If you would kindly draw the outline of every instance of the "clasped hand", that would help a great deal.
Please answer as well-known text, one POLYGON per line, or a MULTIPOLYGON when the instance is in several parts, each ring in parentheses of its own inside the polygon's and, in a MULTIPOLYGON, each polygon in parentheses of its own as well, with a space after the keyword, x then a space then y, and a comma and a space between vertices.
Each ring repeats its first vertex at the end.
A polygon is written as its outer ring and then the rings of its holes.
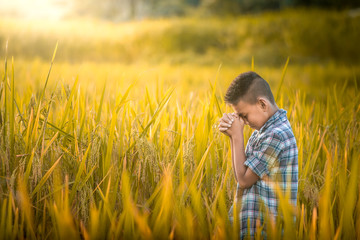
POLYGON ((244 127, 244 120, 235 113, 224 113, 222 118, 219 120, 219 124, 218 127, 219 131, 226 135, 230 137, 232 137, 236 134, 242 134, 242 131, 244 127))

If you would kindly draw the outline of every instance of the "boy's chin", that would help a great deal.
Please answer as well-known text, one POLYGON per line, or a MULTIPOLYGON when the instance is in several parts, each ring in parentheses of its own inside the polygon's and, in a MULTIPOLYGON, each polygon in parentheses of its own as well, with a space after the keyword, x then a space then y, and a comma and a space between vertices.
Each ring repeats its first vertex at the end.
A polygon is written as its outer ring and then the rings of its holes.
POLYGON ((254 130, 258 130, 259 132, 259 128, 256 127, 252 125, 248 125, 249 127, 250 128, 254 130))

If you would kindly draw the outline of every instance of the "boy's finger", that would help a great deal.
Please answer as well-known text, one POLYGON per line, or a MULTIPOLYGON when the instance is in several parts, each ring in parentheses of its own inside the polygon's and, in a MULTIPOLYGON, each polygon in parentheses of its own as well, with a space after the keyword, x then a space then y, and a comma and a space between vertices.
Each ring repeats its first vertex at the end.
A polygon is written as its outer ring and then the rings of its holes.
POLYGON ((230 118, 227 113, 224 113, 222 119, 224 122, 231 124, 232 122, 230 118))
POLYGON ((234 119, 234 116, 230 113, 228 113, 229 120, 230 119, 233 123, 234 119))
POLYGON ((231 127, 231 124, 224 122, 220 122, 219 124, 219 128, 222 127, 231 127))

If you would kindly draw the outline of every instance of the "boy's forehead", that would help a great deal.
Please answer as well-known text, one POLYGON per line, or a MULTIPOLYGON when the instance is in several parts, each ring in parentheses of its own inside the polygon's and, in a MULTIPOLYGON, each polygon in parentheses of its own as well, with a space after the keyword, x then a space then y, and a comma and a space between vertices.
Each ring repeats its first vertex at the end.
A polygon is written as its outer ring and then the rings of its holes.
POLYGON ((246 110, 248 107, 249 103, 248 103, 244 101, 241 100, 237 103, 232 105, 233 109, 237 112, 235 113, 242 114, 246 111, 246 110))

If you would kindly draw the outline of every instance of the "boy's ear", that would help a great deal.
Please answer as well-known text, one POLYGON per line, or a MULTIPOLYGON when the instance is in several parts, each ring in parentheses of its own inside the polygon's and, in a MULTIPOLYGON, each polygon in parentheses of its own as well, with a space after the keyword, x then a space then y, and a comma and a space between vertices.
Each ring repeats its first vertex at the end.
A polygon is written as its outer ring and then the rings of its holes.
POLYGON ((258 103, 261 109, 264 111, 266 110, 268 106, 267 105, 267 101, 263 98, 259 97, 261 98, 258 98, 258 103))

